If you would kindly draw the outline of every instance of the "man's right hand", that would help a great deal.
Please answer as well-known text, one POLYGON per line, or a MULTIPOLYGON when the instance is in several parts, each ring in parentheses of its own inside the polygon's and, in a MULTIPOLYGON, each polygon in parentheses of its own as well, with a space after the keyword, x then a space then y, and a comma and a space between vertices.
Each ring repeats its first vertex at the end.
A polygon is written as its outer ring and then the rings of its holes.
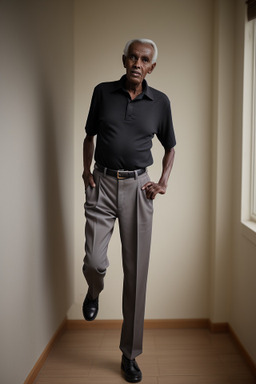
POLYGON ((93 156, 94 150, 94 137, 92 136, 86 135, 86 136, 83 143, 83 173, 82 177, 84 181, 85 189, 90 185, 94 189, 96 185, 92 174, 90 171, 93 156))
POLYGON ((93 188, 97 187, 96 186, 92 173, 86 173, 84 172, 82 176, 82 177, 84 181, 85 188, 86 190, 89 185, 93 188))

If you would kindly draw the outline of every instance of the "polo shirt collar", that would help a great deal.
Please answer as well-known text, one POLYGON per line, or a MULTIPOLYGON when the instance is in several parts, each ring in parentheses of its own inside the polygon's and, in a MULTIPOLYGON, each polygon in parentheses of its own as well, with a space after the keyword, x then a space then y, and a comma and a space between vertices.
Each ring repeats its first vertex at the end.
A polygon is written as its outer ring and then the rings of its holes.
MULTIPOLYGON (((154 100, 153 93, 148 85, 146 80, 144 78, 142 85, 143 86, 142 97, 143 98, 144 96, 151 100, 154 100)), ((116 85, 113 90, 114 92, 116 91, 125 90, 125 87, 126 75, 123 75, 120 80, 116 82, 116 85)))

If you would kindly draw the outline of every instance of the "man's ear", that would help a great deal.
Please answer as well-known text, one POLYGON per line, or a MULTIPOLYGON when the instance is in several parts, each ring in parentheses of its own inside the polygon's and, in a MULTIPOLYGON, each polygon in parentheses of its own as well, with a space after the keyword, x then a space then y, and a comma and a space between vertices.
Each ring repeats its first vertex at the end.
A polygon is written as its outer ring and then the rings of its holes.
POLYGON ((150 70, 149 69, 148 74, 151 74, 154 69, 156 65, 156 63, 153 63, 150 70))
POLYGON ((126 68, 126 57, 124 54, 122 57, 122 60, 124 68, 126 68))

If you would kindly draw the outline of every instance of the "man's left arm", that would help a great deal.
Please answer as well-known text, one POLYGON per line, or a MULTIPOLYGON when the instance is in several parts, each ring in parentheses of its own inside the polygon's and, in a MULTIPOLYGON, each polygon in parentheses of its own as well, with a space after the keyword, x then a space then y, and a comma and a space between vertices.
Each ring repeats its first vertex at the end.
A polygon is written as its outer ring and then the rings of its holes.
POLYGON ((165 153, 163 157, 162 164, 162 173, 158 183, 153 182, 151 181, 145 184, 142 188, 142 190, 145 190, 147 198, 152 200, 155 199, 155 198, 158 193, 161 194, 165 194, 167 189, 168 181, 173 165, 175 153, 174 147, 170 149, 165 149, 165 153))

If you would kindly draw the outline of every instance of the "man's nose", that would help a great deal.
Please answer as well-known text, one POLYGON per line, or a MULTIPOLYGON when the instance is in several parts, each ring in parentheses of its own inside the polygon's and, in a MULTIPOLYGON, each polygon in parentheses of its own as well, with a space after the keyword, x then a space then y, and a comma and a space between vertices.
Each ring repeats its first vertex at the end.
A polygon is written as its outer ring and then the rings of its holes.
POLYGON ((139 68, 140 68, 141 64, 141 59, 139 58, 137 59, 136 59, 134 63, 134 67, 139 68))

